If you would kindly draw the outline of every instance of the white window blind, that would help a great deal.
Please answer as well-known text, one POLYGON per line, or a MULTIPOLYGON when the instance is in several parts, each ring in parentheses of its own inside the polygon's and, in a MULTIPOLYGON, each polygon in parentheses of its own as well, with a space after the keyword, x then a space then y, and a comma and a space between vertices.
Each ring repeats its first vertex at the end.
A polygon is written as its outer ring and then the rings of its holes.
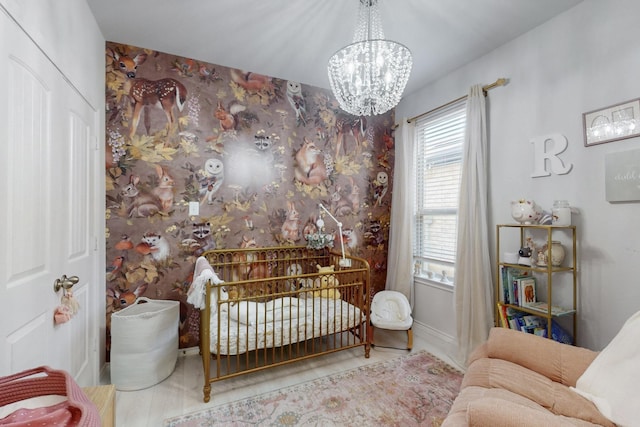
POLYGON ((415 157, 416 185, 415 236, 414 255, 421 265, 420 273, 430 277, 443 279, 444 274, 451 280, 455 274, 456 232, 463 143, 466 117, 466 98, 428 114, 416 121, 416 150, 415 157))

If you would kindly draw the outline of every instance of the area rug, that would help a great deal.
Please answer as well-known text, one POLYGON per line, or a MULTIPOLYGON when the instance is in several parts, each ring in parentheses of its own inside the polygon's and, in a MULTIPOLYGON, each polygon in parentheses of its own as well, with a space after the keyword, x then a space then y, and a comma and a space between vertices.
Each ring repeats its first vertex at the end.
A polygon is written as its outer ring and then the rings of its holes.
POLYGON ((395 426, 439 426, 447 414, 461 386, 462 373, 424 350, 406 356, 361 367, 264 394, 166 420, 164 427, 196 427, 220 425, 231 426, 395 426))

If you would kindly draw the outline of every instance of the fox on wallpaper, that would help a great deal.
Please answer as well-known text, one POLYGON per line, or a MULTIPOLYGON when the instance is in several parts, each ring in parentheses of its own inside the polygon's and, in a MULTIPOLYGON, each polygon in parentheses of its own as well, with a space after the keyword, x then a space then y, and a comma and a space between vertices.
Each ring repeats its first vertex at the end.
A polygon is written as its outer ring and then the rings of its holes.
POLYGON ((312 185, 316 185, 321 183, 328 178, 327 168, 325 164, 325 158, 322 152, 311 139, 304 137, 302 145, 295 155, 296 164, 294 169, 296 179, 305 184, 312 185))
POLYGON ((197 345, 199 312, 186 303, 186 292, 191 282, 195 259, 208 249, 250 246, 306 245, 304 236, 313 230, 319 216, 318 203, 324 204, 344 224, 342 237, 332 221, 325 221, 326 231, 343 240, 347 251, 371 261, 372 283, 377 290, 383 289, 386 277, 386 253, 393 173, 393 113, 364 118, 344 113, 328 90, 236 68, 228 68, 153 50, 109 42, 106 46, 106 165, 107 290, 106 301, 108 315, 141 297, 178 300, 181 304, 180 344, 183 348, 197 345), (197 202, 198 213, 189 212, 189 202, 197 202))

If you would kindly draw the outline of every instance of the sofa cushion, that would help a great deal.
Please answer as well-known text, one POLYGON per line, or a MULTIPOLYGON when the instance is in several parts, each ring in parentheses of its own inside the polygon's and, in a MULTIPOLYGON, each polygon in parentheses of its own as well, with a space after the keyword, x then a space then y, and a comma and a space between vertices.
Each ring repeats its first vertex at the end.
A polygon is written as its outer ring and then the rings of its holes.
MULTIPOLYGON (((453 404, 447 417, 441 427, 464 426, 470 425, 473 421, 469 415, 468 410, 473 406, 474 402, 486 399, 494 399, 503 402, 503 406, 516 405, 519 407, 526 407, 542 415, 547 414, 553 417, 553 414, 538 404, 517 394, 507 390, 495 388, 489 388, 477 386, 469 386, 462 389, 453 404)), ((492 413, 490 421, 487 425, 491 426, 502 421, 503 407, 499 411, 492 413)), ((508 415, 507 420, 512 419, 508 415)))
POLYGON ((587 349, 564 344, 545 338, 505 328, 491 328, 488 344, 488 357, 493 358, 507 360, 543 375, 553 381, 569 386, 575 386, 577 380, 596 357, 598 353, 587 349))
POLYGON ((470 402, 467 413, 467 421, 469 427, 546 427, 550 426, 559 427, 573 427, 577 426, 586 427, 594 427, 598 425, 586 421, 555 415, 549 412, 500 398, 492 397, 484 397, 470 402))
POLYGON ((613 426, 613 424, 599 412, 593 403, 574 392, 568 387, 551 380, 543 375, 519 365, 505 360, 485 358, 474 361, 468 368, 463 379, 462 387, 475 386, 489 388, 502 389, 523 397, 555 414, 574 418, 607 426, 613 426))

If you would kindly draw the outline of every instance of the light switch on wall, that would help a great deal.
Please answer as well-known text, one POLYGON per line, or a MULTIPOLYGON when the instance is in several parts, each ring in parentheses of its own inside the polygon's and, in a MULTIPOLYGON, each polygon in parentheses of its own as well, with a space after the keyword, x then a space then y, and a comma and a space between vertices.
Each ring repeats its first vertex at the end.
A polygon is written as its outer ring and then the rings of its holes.
POLYGON ((192 216, 198 216, 199 214, 199 202, 196 202, 193 201, 189 202, 189 215, 192 216))

